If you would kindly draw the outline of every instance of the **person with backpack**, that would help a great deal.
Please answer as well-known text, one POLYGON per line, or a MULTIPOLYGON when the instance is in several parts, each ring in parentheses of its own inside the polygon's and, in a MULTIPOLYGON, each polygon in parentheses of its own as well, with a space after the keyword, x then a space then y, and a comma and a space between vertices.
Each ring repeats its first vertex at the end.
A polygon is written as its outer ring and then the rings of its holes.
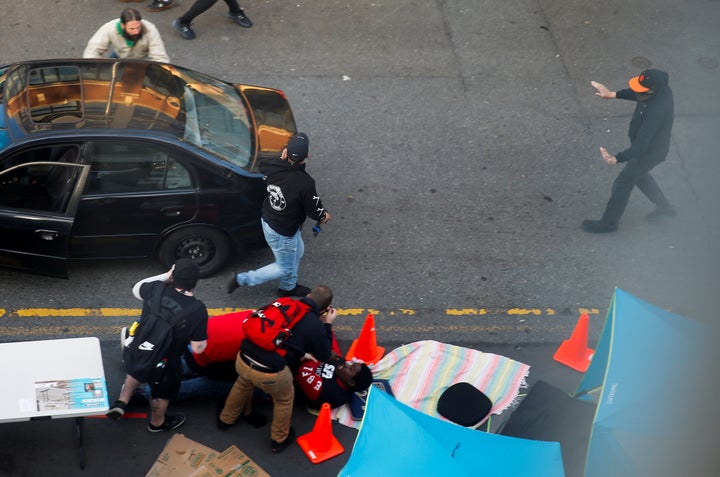
POLYGON ((124 414, 128 403, 134 392, 145 381, 151 388, 151 417, 147 427, 150 432, 158 432, 176 429, 185 422, 185 416, 179 413, 174 415, 166 414, 170 399, 177 395, 181 380, 181 357, 188 344, 193 352, 201 353, 207 345, 207 330, 208 314, 205 305, 193 295, 199 276, 199 268, 192 259, 183 258, 178 260, 168 272, 141 280, 133 288, 133 296, 144 301, 142 315, 132 337, 125 339, 124 357, 126 376, 119 397, 107 414, 110 419, 119 420, 124 414))
POLYGON ((281 452, 294 440, 295 434, 291 421, 294 399, 294 373, 298 370, 301 360, 308 354, 320 361, 329 361, 335 356, 332 351, 332 325, 338 313, 331 305, 333 296, 331 289, 323 284, 313 288, 307 296, 297 300, 285 297, 281 297, 273 303, 258 310, 244 324, 245 335, 235 362, 238 377, 226 399, 225 405, 217 418, 218 429, 225 430, 236 422, 256 386, 273 398, 273 415, 271 427, 271 450, 275 453, 281 452))

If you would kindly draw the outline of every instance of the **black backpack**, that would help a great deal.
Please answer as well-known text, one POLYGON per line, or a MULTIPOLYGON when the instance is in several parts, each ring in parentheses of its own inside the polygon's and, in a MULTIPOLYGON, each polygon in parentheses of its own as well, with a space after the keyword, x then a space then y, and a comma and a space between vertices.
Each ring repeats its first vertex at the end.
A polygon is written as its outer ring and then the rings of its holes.
POLYGON ((163 282, 157 282, 152 285, 151 293, 146 306, 135 330, 133 336, 124 341, 123 358, 126 373, 142 382, 147 382, 153 370, 158 367, 164 367, 164 360, 167 356, 173 339, 173 331, 172 314, 171 310, 161 308, 162 299, 169 285, 163 282))

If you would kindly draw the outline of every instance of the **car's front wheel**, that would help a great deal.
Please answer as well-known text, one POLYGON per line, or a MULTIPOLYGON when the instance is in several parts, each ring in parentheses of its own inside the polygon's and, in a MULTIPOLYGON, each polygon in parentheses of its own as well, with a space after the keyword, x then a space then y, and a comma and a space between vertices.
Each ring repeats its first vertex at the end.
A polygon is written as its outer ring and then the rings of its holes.
POLYGON ((188 227, 169 234, 161 244, 158 255, 160 262, 169 269, 178 258, 190 258, 198 264, 201 278, 211 276, 220 270, 226 263, 229 253, 229 240, 223 233, 209 227, 188 227))

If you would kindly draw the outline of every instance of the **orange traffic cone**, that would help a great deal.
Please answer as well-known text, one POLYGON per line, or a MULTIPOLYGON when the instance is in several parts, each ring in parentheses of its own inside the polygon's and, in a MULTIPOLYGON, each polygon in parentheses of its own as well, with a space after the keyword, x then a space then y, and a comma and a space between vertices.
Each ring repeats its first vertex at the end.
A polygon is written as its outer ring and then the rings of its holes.
POLYGON ((557 361, 570 367, 580 372, 586 372, 595 351, 587 347, 588 337, 588 325, 589 317, 587 313, 582 313, 578 322, 569 340, 565 340, 560 346, 553 357, 557 361))
POLYGON ((298 443, 312 463, 319 463, 336 456, 344 452, 344 448, 332 433, 331 425, 331 409, 329 403, 324 403, 321 408, 320 412, 312 431, 297 438, 298 443))
POLYGON ((375 364, 383 357, 385 349, 377 345, 374 315, 368 314, 358 339, 352 343, 346 356, 347 361, 353 358, 357 358, 369 365, 375 364))

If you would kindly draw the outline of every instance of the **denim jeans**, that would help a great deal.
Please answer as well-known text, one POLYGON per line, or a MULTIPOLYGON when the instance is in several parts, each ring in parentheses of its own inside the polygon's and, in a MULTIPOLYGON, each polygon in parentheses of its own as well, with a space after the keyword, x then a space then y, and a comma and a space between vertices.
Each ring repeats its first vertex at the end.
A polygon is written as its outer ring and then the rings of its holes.
MULTIPOLYGON (((188 365, 183 355, 182 364, 183 380, 181 381, 179 391, 173 401, 177 401, 198 398, 225 398, 228 394, 233 385, 234 381, 230 380, 217 379, 206 376, 194 374, 188 365)), ((142 390, 142 394, 148 401, 152 397, 149 384, 144 384, 142 390)))
POLYGON ((255 286, 279 278, 279 288, 283 290, 292 290, 296 287, 299 264, 304 252, 304 245, 300 229, 291 237, 285 236, 274 231, 265 221, 261 219, 262 226, 266 241, 273 252, 275 258, 274 262, 256 270, 238 273, 236 277, 237 283, 242 286, 255 286))
MULTIPOLYGON (((204 376, 200 376, 181 380, 179 392, 173 400, 176 401, 199 398, 225 398, 228 394, 233 385, 233 381, 227 381, 214 379, 204 376)), ((149 385, 145 384, 142 390, 143 397, 149 400, 151 397, 151 391, 149 385)))

